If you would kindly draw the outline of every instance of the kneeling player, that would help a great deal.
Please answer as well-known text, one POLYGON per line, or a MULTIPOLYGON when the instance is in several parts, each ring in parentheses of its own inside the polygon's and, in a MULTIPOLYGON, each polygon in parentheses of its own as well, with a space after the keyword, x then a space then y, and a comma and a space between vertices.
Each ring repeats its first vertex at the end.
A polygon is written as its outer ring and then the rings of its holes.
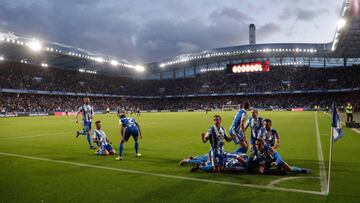
POLYGON ((122 160, 123 151, 124 147, 124 143, 128 141, 131 136, 132 136, 135 142, 135 155, 136 157, 140 157, 142 156, 139 152, 139 147, 138 138, 142 139, 142 135, 141 130, 139 125, 134 118, 129 118, 124 114, 122 114, 118 117, 120 117, 121 131, 121 140, 119 148, 119 156, 115 159, 118 160, 122 160))
MULTIPOLYGON (((222 169, 224 158, 226 156, 226 152, 224 152, 224 143, 225 139, 228 142, 232 141, 233 137, 228 136, 224 127, 221 126, 221 118, 218 114, 213 117, 214 124, 213 126, 209 128, 206 134, 204 133, 201 134, 203 143, 210 141, 211 147, 209 155, 209 164, 205 165, 207 166, 200 169, 207 171, 211 171, 218 172, 222 169)), ((192 170, 192 171, 196 171, 197 170, 199 166, 197 164, 192 170)))
POLYGON ((108 140, 106 135, 104 131, 101 130, 101 121, 95 121, 96 129, 93 134, 93 141, 98 145, 99 149, 100 150, 96 152, 97 155, 101 155, 106 156, 111 155, 116 153, 112 146, 109 144, 112 143, 108 140))
POLYGON ((280 146, 280 136, 276 130, 272 128, 272 121, 269 119, 265 119, 263 122, 263 126, 258 132, 257 138, 260 139, 262 139, 265 143, 265 144, 269 146, 275 150, 280 146))
POLYGON ((253 168, 257 167, 259 173, 262 174, 272 174, 270 173, 274 171, 270 169, 273 165, 277 166, 277 169, 283 170, 287 172, 299 173, 303 173, 307 174, 311 173, 311 169, 300 168, 295 166, 291 166, 283 160, 279 153, 272 148, 263 142, 265 141, 261 139, 256 139, 255 142, 255 147, 250 156, 249 164, 252 164, 253 168))

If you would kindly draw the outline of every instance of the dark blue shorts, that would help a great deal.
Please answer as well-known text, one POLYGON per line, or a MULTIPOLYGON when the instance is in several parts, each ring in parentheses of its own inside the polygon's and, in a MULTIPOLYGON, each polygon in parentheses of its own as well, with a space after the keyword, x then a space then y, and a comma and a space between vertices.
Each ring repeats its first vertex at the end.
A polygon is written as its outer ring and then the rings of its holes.
POLYGON ((134 127, 129 127, 131 128, 127 128, 123 129, 125 130, 124 136, 124 140, 127 142, 131 136, 133 137, 134 141, 137 141, 138 140, 139 132, 138 128, 134 127))

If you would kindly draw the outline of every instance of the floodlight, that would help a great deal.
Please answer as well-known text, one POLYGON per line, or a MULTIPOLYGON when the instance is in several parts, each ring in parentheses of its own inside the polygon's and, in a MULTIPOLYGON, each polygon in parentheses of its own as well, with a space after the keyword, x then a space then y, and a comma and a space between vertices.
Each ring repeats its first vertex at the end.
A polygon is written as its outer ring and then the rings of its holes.
POLYGON ((94 59, 96 61, 100 63, 103 63, 104 61, 104 59, 100 57, 98 57, 94 59))
POLYGON ((119 62, 115 60, 111 60, 110 63, 111 65, 115 66, 119 65, 119 62))
POLYGON ((28 43, 28 47, 33 51, 37 52, 41 50, 43 46, 42 45, 38 40, 34 40, 28 43))
POLYGON ((346 24, 346 20, 342 18, 338 20, 338 30, 341 30, 346 24))
POLYGON ((145 67, 140 65, 136 65, 135 68, 135 70, 141 72, 145 71, 145 67))

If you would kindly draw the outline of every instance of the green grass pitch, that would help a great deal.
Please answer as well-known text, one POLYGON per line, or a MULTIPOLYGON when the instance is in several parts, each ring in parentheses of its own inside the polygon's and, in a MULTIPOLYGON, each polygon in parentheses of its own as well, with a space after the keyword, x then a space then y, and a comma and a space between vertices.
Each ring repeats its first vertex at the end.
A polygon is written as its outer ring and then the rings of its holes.
MULTIPOLYGON (((260 112, 260 116, 273 119, 273 128, 278 130, 281 137, 280 153, 285 161, 293 165, 312 169, 313 173, 309 175, 266 176, 262 175, 190 173, 190 166, 178 167, 179 160, 190 155, 200 155, 208 152, 210 146, 201 142, 200 133, 206 130, 212 123, 212 115, 219 114, 223 117, 223 125, 228 129, 235 112, 212 112, 207 115, 203 112, 188 112, 184 113, 144 113, 137 119, 142 127, 144 137, 140 142, 140 151, 144 157, 135 158, 133 139, 125 144, 124 160, 115 162, 115 156, 105 157, 96 156, 88 148, 85 135, 75 139, 75 131, 80 130, 82 125, 76 125, 74 116, 54 117, 32 117, 4 118, 0 119, 0 202, 221 202, 269 202, 360 202, 360 135, 348 129, 344 129, 345 136, 334 144, 331 187, 330 195, 320 195, 321 188, 315 116, 317 115, 319 130, 325 163, 327 169, 329 149, 330 117, 321 112, 260 112), (283 188, 278 190, 273 188, 283 188)), ((112 141, 117 151, 119 140, 119 125, 116 115, 95 115, 94 120, 101 120, 105 131, 112 141)), ((236 146, 231 142, 225 145, 226 151, 233 151, 236 146)))

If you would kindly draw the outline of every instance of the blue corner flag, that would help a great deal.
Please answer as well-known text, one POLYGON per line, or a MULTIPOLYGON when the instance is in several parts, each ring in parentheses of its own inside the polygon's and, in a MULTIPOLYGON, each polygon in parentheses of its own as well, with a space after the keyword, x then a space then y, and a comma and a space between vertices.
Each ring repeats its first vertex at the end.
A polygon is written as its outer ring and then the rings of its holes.
POLYGON ((335 103, 333 103, 332 106, 332 127, 333 133, 332 131, 333 136, 333 140, 334 142, 336 141, 343 136, 343 132, 341 128, 341 126, 340 117, 337 109, 335 103))

